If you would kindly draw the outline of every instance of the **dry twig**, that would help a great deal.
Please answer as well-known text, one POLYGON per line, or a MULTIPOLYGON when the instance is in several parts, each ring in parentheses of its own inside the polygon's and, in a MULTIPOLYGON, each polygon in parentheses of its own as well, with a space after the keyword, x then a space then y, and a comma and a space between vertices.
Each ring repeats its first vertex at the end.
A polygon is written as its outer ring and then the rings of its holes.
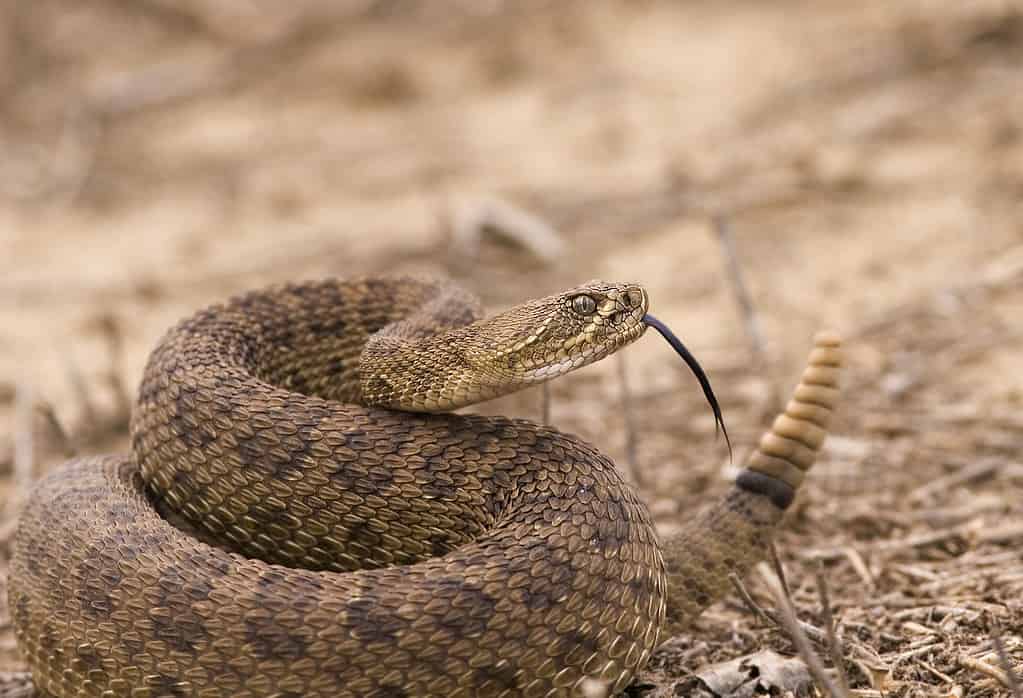
POLYGON ((844 652, 836 630, 826 579, 824 574, 818 569, 816 576, 816 581, 822 607, 823 620, 827 634, 829 652, 831 656, 832 663, 836 670, 842 695, 847 695, 850 688, 844 665, 844 652))
POLYGON ((1004 671, 980 659, 964 654, 960 654, 957 659, 959 665, 966 669, 978 672, 995 680, 1005 688, 1011 688, 1010 678, 1004 671))
MULTIPOLYGON (((956 541, 978 543, 1005 543, 1023 537, 1023 523, 1011 523, 994 528, 986 528, 981 519, 975 519, 962 524, 935 531, 893 540, 885 540, 868 547, 868 553, 885 554, 895 553, 915 548, 922 548, 938 544, 956 541)), ((848 546, 811 549, 798 554, 801 558, 809 560, 832 560, 847 556, 848 546)))
POLYGON ((502 199, 490 198, 460 204, 455 207, 452 233, 454 246, 465 256, 472 258, 477 256, 481 239, 487 234, 526 250, 542 263, 551 264, 563 258, 566 245, 555 229, 541 218, 502 199))
POLYGON ((59 443, 60 449, 64 456, 69 458, 75 456, 77 452, 74 440, 62 423, 58 417, 52 405, 49 402, 41 401, 36 404, 36 409, 40 415, 44 418, 48 427, 59 443))
POLYGON ((809 639, 798 621, 789 595, 780 577, 772 570, 761 563, 758 567, 761 577, 774 597, 777 606, 780 610, 780 618, 785 628, 818 685, 825 690, 833 698, 846 698, 849 693, 840 691, 829 678, 823 664, 818 655, 814 652, 809 639))
MULTIPOLYGON (((729 579, 747 610, 754 616, 776 627, 785 629, 786 627, 779 611, 761 606, 753 599, 739 576, 734 573, 729 573, 729 579)), ((796 622, 802 631, 815 643, 823 647, 829 646, 829 637, 827 632, 807 622, 797 618, 796 622)), ((876 654, 859 644, 854 642, 850 644, 855 660, 858 664, 865 662, 876 663, 879 659, 876 654)), ((901 638, 889 637, 890 640, 901 641, 901 638)), ((888 667, 884 667, 884 671, 888 672, 888 667)))
POLYGON ((723 255, 725 259, 734 294, 741 313, 753 356, 758 367, 766 366, 766 346, 759 319, 739 263, 735 243, 728 220, 722 214, 713 218, 714 229, 720 243, 723 255))
POLYGON ((1004 461, 992 458, 983 460, 959 470, 949 475, 929 481, 910 493, 909 499, 915 502, 924 501, 935 493, 946 492, 953 488, 968 484, 984 479, 997 472, 1005 465, 1004 461))
POLYGON ((732 572, 727 576, 749 612, 754 616, 769 623, 778 624, 776 620, 768 614, 768 612, 756 603, 745 587, 740 577, 736 573, 732 572))
POLYGON ((1023 688, 1014 668, 1002 641, 1000 624, 996 620, 992 620, 991 627, 991 635, 992 643, 998 656, 1000 664, 1007 680, 1007 686, 1011 691, 1014 698, 1023 698, 1023 688))
POLYGON ((789 587, 783 566, 778 555, 776 547, 772 539, 769 544, 769 549, 772 566, 775 574, 779 580, 787 597, 791 599, 791 591, 789 587))

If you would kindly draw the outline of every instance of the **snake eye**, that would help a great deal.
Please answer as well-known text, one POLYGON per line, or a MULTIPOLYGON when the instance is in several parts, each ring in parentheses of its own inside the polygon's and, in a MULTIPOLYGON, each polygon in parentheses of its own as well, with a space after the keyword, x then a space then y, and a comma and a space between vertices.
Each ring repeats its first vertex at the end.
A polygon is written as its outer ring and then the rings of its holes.
POLYGON ((571 306, 574 311, 582 315, 591 315, 597 310, 596 301, 589 295, 582 294, 576 296, 571 299, 571 306))

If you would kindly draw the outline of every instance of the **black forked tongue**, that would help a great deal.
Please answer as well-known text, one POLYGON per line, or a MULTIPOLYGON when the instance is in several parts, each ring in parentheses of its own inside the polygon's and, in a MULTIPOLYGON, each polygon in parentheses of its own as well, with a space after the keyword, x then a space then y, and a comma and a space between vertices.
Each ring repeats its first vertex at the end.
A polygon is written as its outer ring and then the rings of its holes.
POLYGON ((732 449, 719 404, 711 386, 708 376, 695 358, 685 346, 669 328, 650 314, 645 314, 642 320, 646 325, 655 328, 683 359, 689 367, 701 385, 706 398, 712 409, 716 422, 716 428, 719 427, 724 436, 728 448, 730 461, 732 457, 732 449))

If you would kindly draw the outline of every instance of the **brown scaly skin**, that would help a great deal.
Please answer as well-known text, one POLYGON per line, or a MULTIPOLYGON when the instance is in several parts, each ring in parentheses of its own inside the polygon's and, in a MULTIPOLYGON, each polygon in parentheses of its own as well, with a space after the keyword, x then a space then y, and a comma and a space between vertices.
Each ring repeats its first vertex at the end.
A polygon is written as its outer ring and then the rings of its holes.
MULTIPOLYGON (((195 315, 170 332, 154 353, 146 370, 132 427, 134 455, 75 459, 50 475, 37 486, 16 535, 8 597, 15 630, 39 695, 62 696, 550 696, 575 695, 588 677, 622 690, 661 639, 692 617, 729 587, 724 577, 755 562, 824 435, 823 429, 834 391, 807 383, 726 498, 662 547, 645 508, 602 454, 574 437, 525 421, 494 417, 398 412, 353 403, 369 401, 432 412, 550 377, 543 366, 560 364, 554 374, 598 359, 641 335, 647 300, 639 286, 597 283, 525 305, 477 325, 477 302, 450 285, 402 278, 287 286, 250 294, 195 315), (403 373, 410 361, 445 381, 413 387, 418 374, 403 373), (583 291, 594 300, 592 312, 579 314, 571 301, 583 291)), ((838 343, 824 336, 815 351, 809 383, 833 386, 838 343)), ((24 677, 0 683, 0 696, 26 695, 24 677)))

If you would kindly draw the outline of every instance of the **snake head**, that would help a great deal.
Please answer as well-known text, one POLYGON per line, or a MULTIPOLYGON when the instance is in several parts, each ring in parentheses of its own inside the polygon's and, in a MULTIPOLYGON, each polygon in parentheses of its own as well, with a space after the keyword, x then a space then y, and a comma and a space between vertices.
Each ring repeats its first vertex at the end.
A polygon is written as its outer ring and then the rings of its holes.
POLYGON ((486 331, 478 334, 483 340, 467 350, 466 357, 475 367, 488 368, 504 383, 521 385, 542 382, 602 359, 641 336, 647 327, 643 320, 648 308, 648 296, 640 285, 629 283, 611 283, 595 280, 572 289, 540 299, 526 302, 480 323, 486 331))
POLYGON ((419 412, 443 412, 494 398, 550 379, 599 360, 643 335, 648 325, 643 322, 649 304, 645 289, 635 284, 592 281, 567 291, 518 305, 492 317, 445 330, 438 320, 447 320, 464 299, 450 307, 446 298, 421 310, 422 317, 398 321, 371 336, 360 354, 360 388, 362 404, 419 412))

